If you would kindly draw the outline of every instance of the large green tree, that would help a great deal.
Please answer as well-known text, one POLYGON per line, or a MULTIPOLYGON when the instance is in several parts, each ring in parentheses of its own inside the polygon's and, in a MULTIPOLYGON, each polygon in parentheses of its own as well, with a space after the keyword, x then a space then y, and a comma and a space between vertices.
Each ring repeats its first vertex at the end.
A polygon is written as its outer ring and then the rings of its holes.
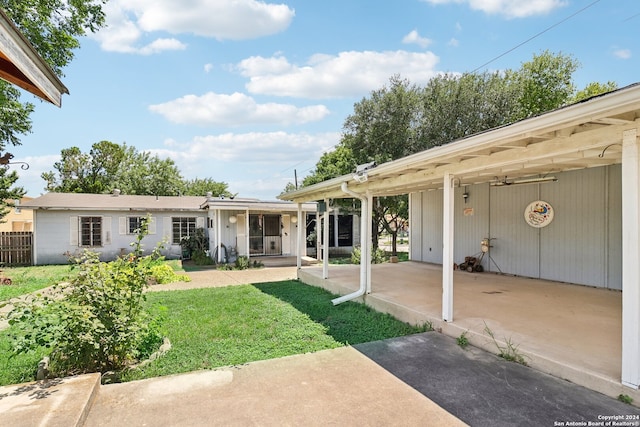
POLYGON ((113 183, 119 175, 119 171, 125 155, 126 147, 107 141, 102 141, 93 144, 89 153, 82 153, 78 146, 61 150, 61 160, 54 164, 57 174, 52 171, 43 173, 42 177, 46 182, 46 190, 54 192, 99 193, 110 192, 113 188, 113 183))
POLYGON ((84 153, 77 146, 61 150, 61 160, 54 164, 54 170, 41 174, 46 183, 45 190, 51 192, 67 192, 100 194, 112 192, 116 188, 124 194, 169 196, 174 195, 205 195, 209 192, 216 196, 222 195, 228 197, 234 196, 228 191, 226 183, 217 182, 210 178, 187 180, 183 179, 178 168, 172 159, 163 159, 148 152, 140 152, 134 147, 128 146, 124 143, 120 145, 107 141, 101 141, 92 145, 89 153, 84 153))
MULTIPOLYGON (((104 25, 104 14, 101 8, 107 0, 0 0, 0 6, 16 26, 59 77, 63 76, 62 70, 73 58, 73 53, 80 45, 80 37, 89 32, 94 32, 104 25)), ((23 93, 4 80, 0 80, 0 151, 5 151, 10 146, 20 145, 20 137, 33 131, 30 116, 34 109, 34 103, 22 100, 23 93)), ((6 207, 12 205, 11 200, 18 199, 25 194, 24 188, 15 186, 19 175, 14 171, 0 170, 0 219, 6 215, 6 207)))

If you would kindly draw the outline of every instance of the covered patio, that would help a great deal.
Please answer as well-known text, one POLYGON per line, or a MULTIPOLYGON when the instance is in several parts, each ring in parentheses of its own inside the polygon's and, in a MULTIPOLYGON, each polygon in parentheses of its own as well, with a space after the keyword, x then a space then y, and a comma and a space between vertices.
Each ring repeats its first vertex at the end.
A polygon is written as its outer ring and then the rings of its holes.
MULTIPOLYGON (((615 397, 621 394, 627 394, 640 401, 640 393, 620 384, 621 366, 622 294, 616 291, 549 281, 489 273, 454 272, 455 288, 454 322, 442 321, 442 269, 440 265, 410 261, 395 264, 387 263, 372 266, 372 292, 357 299, 377 310, 388 313, 401 320, 418 325, 430 322, 436 330, 456 338, 465 333, 471 344, 494 353, 498 352, 497 346, 485 331, 485 325, 492 331, 500 346, 506 346, 510 341, 531 367, 615 397)), ((323 288, 340 295, 351 293, 358 288, 359 267, 354 265, 331 265, 328 279, 324 279, 322 266, 306 267, 299 270, 299 279, 305 283, 323 288)))
POLYGON ((640 401, 640 173, 640 84, 635 84, 502 127, 480 133, 383 164, 362 164, 352 173, 280 195, 279 199, 297 202, 322 201, 330 208, 332 199, 348 198, 360 200, 362 264, 359 269, 329 267, 325 250, 322 270, 301 269, 301 252, 298 259, 299 276, 304 282, 334 289, 341 296, 333 301, 335 305, 359 297, 372 306, 414 323, 429 320, 444 333, 456 337, 468 330, 469 342, 495 352, 497 347, 484 331, 485 322, 498 340, 518 346, 532 367, 611 395, 627 394, 640 401), (408 259, 422 263, 381 266, 371 266, 372 208, 375 197, 409 195, 409 220, 412 236, 408 259), (509 276, 454 271, 455 263, 477 250, 477 242, 483 238, 482 246, 491 247, 490 238, 499 238, 500 245, 494 253, 509 276), (467 188, 474 192, 472 206, 467 188), (572 285, 536 279, 576 283, 572 285))

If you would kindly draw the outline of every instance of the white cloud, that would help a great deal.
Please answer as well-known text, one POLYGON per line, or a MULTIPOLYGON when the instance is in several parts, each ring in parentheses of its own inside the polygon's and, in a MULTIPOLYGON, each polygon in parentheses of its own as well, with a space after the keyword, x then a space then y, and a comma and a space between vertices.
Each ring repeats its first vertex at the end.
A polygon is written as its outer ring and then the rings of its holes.
POLYGON ((567 0, 421 0, 434 5, 440 5, 453 3, 462 4, 468 4, 471 9, 478 10, 488 14, 496 14, 503 15, 508 18, 520 18, 537 15, 543 15, 568 4, 567 0))
POLYGON ((425 48, 432 44, 432 40, 431 39, 420 36, 417 30, 414 29, 409 33, 402 38, 402 43, 407 44, 416 44, 421 47, 425 48))
POLYGON ((151 105, 149 109, 163 116, 171 122, 182 124, 213 125, 220 125, 235 126, 251 124, 265 124, 286 125, 306 123, 321 120, 329 114, 328 108, 323 105, 316 105, 304 107, 299 107, 289 104, 269 103, 259 104, 251 97, 237 92, 230 95, 210 92, 201 96, 189 95, 161 104, 151 105))
POLYGON ((398 74, 417 84, 425 83, 437 73, 435 67, 439 58, 431 52, 415 53, 404 51, 390 51, 382 52, 362 51, 340 52, 337 56, 321 54, 312 56, 305 65, 290 64, 286 58, 279 56, 269 58, 259 57, 251 57, 240 62, 237 66, 242 75, 250 79, 246 86, 249 92, 259 94, 321 99, 360 96, 380 87, 386 83, 392 75, 398 74))
POLYGON ((167 32, 175 35, 190 34, 218 39, 242 40, 257 38, 281 32, 289 26, 295 14, 294 10, 283 4, 269 4, 255 0, 191 0, 188 4, 173 0, 111 0, 104 6, 107 27, 92 36, 98 40, 104 50, 129 53, 151 54, 166 50, 184 49, 185 45, 176 39, 159 39, 146 44, 140 40, 144 37, 152 37, 155 32, 167 32))
POLYGON ((204 70, 206 73, 210 73, 213 69, 214 68, 213 64, 209 63, 208 63, 204 65, 204 70))
POLYGON ((298 162, 312 158, 314 164, 323 152, 339 142, 340 134, 332 132, 318 134, 298 133, 287 133, 279 130, 278 132, 227 133, 215 135, 197 136, 187 142, 180 142, 172 141, 162 149, 149 150, 154 154, 164 157, 169 157, 177 161, 183 161, 188 163, 190 168, 199 163, 213 165, 217 162, 235 162, 234 168, 247 172, 237 164, 245 163, 258 164, 262 163, 266 164, 281 163, 283 169, 298 162))
POLYGON ((229 184, 229 190, 234 193, 239 192, 241 197, 257 197, 263 199, 274 199, 284 188, 286 183, 294 180, 294 168, 298 167, 298 174, 300 179, 308 169, 313 167, 323 153, 340 142, 340 132, 331 132, 314 134, 302 133, 288 133, 280 131, 276 132, 227 133, 223 134, 199 136, 183 143, 172 140, 166 141, 164 148, 149 150, 152 154, 173 159, 184 177, 188 179, 210 177, 215 180, 223 181, 229 184))
POLYGON ((447 44, 450 46, 454 47, 458 47, 459 45, 459 40, 458 40, 455 38, 451 38, 447 44))
POLYGON ((629 59, 633 56, 630 49, 614 49, 613 54, 616 58, 621 59, 629 59))

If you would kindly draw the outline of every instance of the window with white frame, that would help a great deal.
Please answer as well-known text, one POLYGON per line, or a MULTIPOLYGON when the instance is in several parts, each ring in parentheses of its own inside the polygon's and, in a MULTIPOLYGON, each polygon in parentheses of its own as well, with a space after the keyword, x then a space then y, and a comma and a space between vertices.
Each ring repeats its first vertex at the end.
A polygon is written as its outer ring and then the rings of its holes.
POLYGON ((102 246, 102 217, 98 216, 94 216, 90 217, 80 217, 80 246, 95 247, 102 246))
POLYGON ((142 217, 127 217, 127 234, 135 234, 139 230, 141 225, 142 217))
POLYGON ((181 239, 187 237, 191 236, 195 232, 196 226, 196 217, 172 217, 172 244, 180 244, 181 239))

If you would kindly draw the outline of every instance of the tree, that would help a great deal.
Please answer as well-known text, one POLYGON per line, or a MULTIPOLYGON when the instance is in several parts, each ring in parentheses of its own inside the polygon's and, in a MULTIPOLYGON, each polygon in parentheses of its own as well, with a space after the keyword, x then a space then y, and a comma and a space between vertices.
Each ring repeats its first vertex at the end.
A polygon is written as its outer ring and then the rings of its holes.
POLYGON ((61 160, 53 165, 58 172, 57 176, 53 171, 43 173, 42 177, 46 182, 46 190, 52 192, 93 193, 97 194, 111 191, 114 182, 117 178, 125 155, 126 148, 125 144, 121 146, 108 141, 102 141, 93 144, 89 153, 82 153, 78 147, 73 147, 61 150, 61 160))
POLYGON ((227 189, 227 183, 217 182, 210 178, 189 180, 184 180, 173 159, 164 159, 146 152, 140 152, 134 147, 128 146, 124 143, 120 145, 107 141, 101 141, 92 145, 89 153, 83 153, 77 146, 61 150, 61 160, 54 164, 54 171, 45 172, 41 176, 46 182, 46 191, 55 192, 91 193, 98 194, 111 192, 116 188, 124 194, 168 196, 189 195, 205 196, 209 192, 217 196, 234 197, 227 189))
POLYGON ((228 184, 223 182, 217 182, 210 178, 199 179, 201 178, 196 178, 192 180, 186 180, 184 183, 184 195, 193 196, 203 196, 211 193, 213 197, 217 197, 234 198, 237 194, 233 194, 228 191, 228 184))
POLYGON ((571 56, 560 53, 556 54, 545 51, 538 55, 534 55, 531 61, 523 63, 519 71, 507 73, 507 80, 516 87, 518 107, 513 112, 511 119, 514 121, 526 118, 559 108, 569 103, 576 90, 573 81, 573 73, 580 67, 580 63, 571 56))
POLYGON ((168 196, 177 196, 184 193, 184 182, 179 170, 172 159, 162 159, 156 155, 152 155, 148 152, 139 152, 133 147, 128 147, 119 171, 119 175, 115 182, 116 187, 126 194, 168 196))
POLYGON ((339 144, 334 150, 324 153, 321 157, 312 173, 303 179, 302 186, 307 186, 321 182, 348 173, 354 172, 357 164, 353 156, 352 150, 344 144, 339 144))
POLYGON ((10 171, 6 166, 4 167, 0 166, 0 201, 3 201, 0 204, 0 222, 6 222, 2 219, 9 213, 8 207, 12 207, 15 205, 13 201, 18 200, 26 194, 26 192, 23 187, 16 187, 14 186, 18 178, 16 171, 12 170, 10 171))
POLYGON ((614 81, 609 81, 606 83, 602 83, 594 82, 590 83, 583 89, 577 92, 573 97, 572 102, 578 102, 585 99, 608 92, 615 90, 619 87, 614 81))
MULTIPOLYGON (((104 14, 101 8, 107 0, 0 0, 0 5, 11 20, 59 77, 63 75, 62 70, 73 58, 73 51, 80 46, 79 38, 89 32, 94 32, 104 25, 104 14)), ((4 151, 9 145, 13 146, 20 145, 20 136, 30 133, 32 129, 31 114, 34 110, 34 103, 20 101, 21 92, 3 79, 0 83, 0 151, 4 151)), ((18 199, 25 194, 23 187, 13 187, 18 179, 17 173, 4 170, 0 172, 0 219, 6 215, 7 211, 4 207, 12 205, 8 200, 18 199)))

